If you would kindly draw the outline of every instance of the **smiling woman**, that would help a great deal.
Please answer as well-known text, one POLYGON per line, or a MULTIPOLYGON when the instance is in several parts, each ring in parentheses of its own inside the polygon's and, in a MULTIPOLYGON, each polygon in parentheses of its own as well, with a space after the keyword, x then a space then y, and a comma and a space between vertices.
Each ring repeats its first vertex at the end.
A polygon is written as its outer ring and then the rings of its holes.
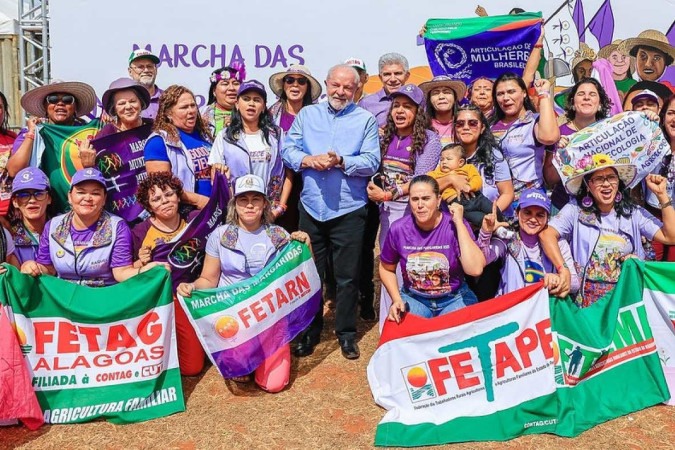
MULTIPOLYGON (((191 297, 194 289, 208 289, 233 284, 254 276, 276 257, 280 250, 292 239, 310 244, 308 235, 303 232, 296 232, 290 235, 281 228, 271 224, 272 216, 271 205, 265 194, 265 185, 262 178, 249 174, 238 178, 235 184, 234 197, 228 205, 227 224, 219 227, 211 234, 206 245, 206 254, 202 271, 200 277, 192 283, 182 283, 178 286, 177 293, 184 297, 191 297)), ((288 384, 290 375, 290 345, 286 344, 267 357, 254 372, 255 382, 263 389, 269 392, 279 392, 288 384)), ((235 377, 232 381, 247 382, 252 376, 235 377)))
POLYGON ((40 154, 46 150, 44 140, 35 138, 43 123, 47 123, 67 126, 80 125, 84 123, 78 117, 85 115, 92 111, 96 105, 96 95, 94 89, 85 83, 77 82, 62 82, 58 81, 29 91, 21 97, 21 105, 30 116, 26 122, 26 128, 22 129, 14 142, 11 155, 7 164, 7 170, 10 177, 15 177, 18 171, 28 166, 33 153, 40 154))
POLYGON ((150 269, 160 263, 151 263, 139 269, 132 267, 131 240, 130 231, 124 220, 105 211, 106 189, 105 179, 98 170, 91 168, 78 170, 73 176, 68 197, 72 210, 68 213, 55 217, 46 224, 41 235, 36 259, 24 262, 21 268, 22 272, 36 277, 43 274, 56 275, 62 279, 87 286, 98 287, 111 285, 150 269))
POLYGON ((561 276, 561 296, 565 296, 569 290, 572 269, 563 258, 558 240, 563 239, 569 243, 576 271, 582 279, 576 299, 581 307, 589 306, 614 288, 621 272, 621 263, 631 257, 646 259, 641 238, 670 245, 675 244, 675 213, 667 188, 666 178, 659 175, 648 175, 645 181, 647 188, 655 194, 662 213, 663 223, 644 209, 632 203, 626 188, 636 176, 637 170, 635 164, 616 164, 606 155, 596 154, 591 161, 580 160, 574 167, 582 167, 575 176, 568 179, 566 185, 568 192, 576 197, 576 202, 567 204, 541 233, 540 241, 547 256, 561 276))

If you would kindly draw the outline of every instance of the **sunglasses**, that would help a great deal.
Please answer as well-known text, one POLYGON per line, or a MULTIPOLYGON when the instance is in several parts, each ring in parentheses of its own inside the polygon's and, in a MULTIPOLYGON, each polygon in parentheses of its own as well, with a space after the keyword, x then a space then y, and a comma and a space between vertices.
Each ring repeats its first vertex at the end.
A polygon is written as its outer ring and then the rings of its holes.
POLYGON ((74 104, 75 100, 74 96, 69 94, 63 95, 57 95, 53 94, 46 97, 46 103, 53 105, 60 103, 62 103, 66 105, 70 105, 74 104))
POLYGON ((48 192, 43 190, 41 191, 20 191, 14 194, 15 198, 21 203, 25 203, 29 202, 31 197, 38 201, 46 200, 48 192))
POLYGON ((286 76, 283 80, 285 84, 292 85, 296 81, 298 85, 302 86, 306 85, 308 80, 306 78, 302 77, 295 77, 286 76))
POLYGON ((467 123, 470 128, 478 128, 480 121, 476 119, 472 119, 468 120, 456 120, 454 125, 458 128, 463 128, 467 125, 467 123))

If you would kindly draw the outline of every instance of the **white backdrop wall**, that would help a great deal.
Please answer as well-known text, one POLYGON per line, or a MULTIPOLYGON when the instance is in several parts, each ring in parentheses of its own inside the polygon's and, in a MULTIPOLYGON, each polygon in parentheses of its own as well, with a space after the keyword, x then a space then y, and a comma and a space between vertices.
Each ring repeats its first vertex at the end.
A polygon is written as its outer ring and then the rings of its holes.
MULTIPOLYGON (((177 1, 135 0, 98 1, 86 0, 51 0, 50 5, 51 79, 78 80, 91 84, 100 97, 112 80, 127 75, 128 56, 135 47, 151 48, 161 59, 157 83, 161 88, 176 83, 187 85, 202 98, 207 94, 210 72, 237 59, 245 60, 248 78, 255 78, 266 84, 270 75, 283 70, 291 63, 305 63, 319 80, 323 80, 329 67, 352 56, 364 59, 371 75, 377 74, 377 60, 383 53, 397 51, 407 56, 412 67, 427 65, 424 47, 416 45, 416 34, 428 18, 473 17, 478 2, 425 0, 404 1, 396 0, 342 0, 338 2, 272 0, 248 0, 241 2, 202 0, 177 1)), ((614 39, 633 37, 645 29, 652 28, 666 33, 675 16, 675 0, 611 0, 615 24, 614 39)), ((546 27, 547 43, 556 56, 567 50, 566 60, 570 61, 579 41, 570 14, 576 0, 571 0, 546 27)), ((522 1, 478 0, 490 15, 506 14, 514 6, 530 11, 541 11, 546 19, 566 1, 560 0, 522 1)), ((582 0, 586 21, 590 21, 604 0, 582 0)), ((597 41, 588 31, 586 42, 597 50, 597 41)))

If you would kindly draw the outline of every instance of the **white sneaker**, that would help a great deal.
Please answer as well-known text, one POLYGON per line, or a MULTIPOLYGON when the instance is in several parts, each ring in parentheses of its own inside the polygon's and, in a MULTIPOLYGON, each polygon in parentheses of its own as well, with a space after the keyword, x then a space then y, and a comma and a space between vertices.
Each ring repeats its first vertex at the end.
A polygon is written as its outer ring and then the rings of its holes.
POLYGON ((509 240, 513 239, 515 236, 515 231, 509 229, 505 227, 500 227, 495 230, 495 234, 500 238, 502 239, 509 240))

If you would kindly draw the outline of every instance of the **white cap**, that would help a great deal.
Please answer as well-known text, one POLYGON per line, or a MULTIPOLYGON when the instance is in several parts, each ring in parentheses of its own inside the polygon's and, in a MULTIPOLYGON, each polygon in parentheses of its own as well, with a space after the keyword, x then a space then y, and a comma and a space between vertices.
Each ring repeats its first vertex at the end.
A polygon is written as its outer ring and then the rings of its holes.
POLYGON ((264 182, 262 178, 256 175, 248 174, 241 177, 237 178, 235 185, 235 196, 249 192, 256 192, 261 194, 266 195, 264 182))
POLYGON ((344 63, 345 64, 364 71, 365 72, 367 72, 365 62, 361 59, 353 57, 349 57, 344 63))

